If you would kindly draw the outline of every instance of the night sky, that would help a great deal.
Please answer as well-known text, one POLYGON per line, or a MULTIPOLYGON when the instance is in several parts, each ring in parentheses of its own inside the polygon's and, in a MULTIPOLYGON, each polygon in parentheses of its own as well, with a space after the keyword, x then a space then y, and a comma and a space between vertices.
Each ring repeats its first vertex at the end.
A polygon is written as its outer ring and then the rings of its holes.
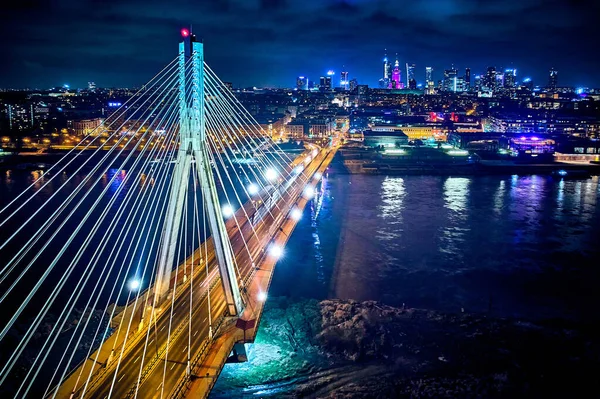
POLYGON ((339 73, 343 65, 360 82, 374 86, 380 77, 384 47, 392 59, 398 53, 401 64, 412 62, 417 65, 417 82, 423 82, 425 66, 434 66, 434 80, 442 79, 442 71, 453 63, 462 72, 469 66, 473 75, 483 72, 488 65, 518 68, 518 78, 531 76, 535 84, 546 85, 549 67, 559 69, 559 85, 600 87, 600 52, 598 48, 597 20, 600 13, 600 0, 551 1, 543 0, 211 0, 170 1, 130 0, 111 1, 91 0, 14 0, 3 2, 0 14, 1 50, 0 87, 51 87, 67 83, 74 87, 85 87, 88 81, 95 81, 98 86, 132 86, 144 83, 176 56, 180 27, 191 23, 195 34, 204 39, 207 61, 223 80, 230 81, 237 87, 258 86, 293 87, 299 74, 316 80, 330 68, 339 73))

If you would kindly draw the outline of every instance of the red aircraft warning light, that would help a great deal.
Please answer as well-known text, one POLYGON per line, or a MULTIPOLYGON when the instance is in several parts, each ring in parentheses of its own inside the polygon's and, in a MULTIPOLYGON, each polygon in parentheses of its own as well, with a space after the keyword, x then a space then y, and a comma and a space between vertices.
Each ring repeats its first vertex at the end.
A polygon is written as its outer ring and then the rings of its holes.
POLYGON ((183 38, 188 37, 190 33, 188 29, 184 28, 182 29, 181 30, 181 34, 183 38))

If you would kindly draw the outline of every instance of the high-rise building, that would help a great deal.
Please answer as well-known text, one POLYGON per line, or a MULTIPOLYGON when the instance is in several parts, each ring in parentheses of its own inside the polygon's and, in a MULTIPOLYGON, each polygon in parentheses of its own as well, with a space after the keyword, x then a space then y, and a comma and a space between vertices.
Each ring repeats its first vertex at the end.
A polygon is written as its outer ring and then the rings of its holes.
POLYGON ((407 74, 406 76, 407 80, 407 85, 409 89, 416 89, 417 85, 415 77, 415 69, 416 67, 414 63, 410 64, 406 62, 406 66, 407 74))
POLYGON ((394 68, 392 72, 392 78, 390 84, 390 88, 393 89, 400 89, 404 87, 402 87, 401 78, 401 73, 399 63, 397 56, 396 57, 394 68))
POLYGON ((496 72, 495 78, 496 76, 496 81, 494 86, 495 90, 496 90, 500 89, 504 87, 504 73, 498 72, 496 72))
POLYGON ((456 92, 462 92, 466 91, 466 83, 464 77, 462 77, 456 76, 454 79, 454 84, 453 91, 456 92))
POLYGON ((332 86, 332 75, 329 75, 329 72, 328 75, 329 76, 324 76, 320 77, 320 81, 319 88, 321 91, 327 91, 331 90, 332 86))
POLYGON ((379 81, 380 88, 388 88, 390 84, 391 76, 391 70, 389 62, 387 55, 387 49, 383 59, 383 76, 379 81))
POLYGON ((477 93, 478 92, 481 90, 482 82, 482 76, 480 75, 476 75, 474 79, 474 89, 477 93))
POLYGON ((340 87, 345 90, 348 90, 349 81, 348 76, 348 72, 346 71, 342 71, 340 74, 340 87))
POLYGON ((550 69, 548 84, 548 89, 552 90, 556 90, 558 86, 558 71, 553 68, 550 69))
POLYGON ((452 69, 448 69, 444 70, 443 90, 447 92, 457 91, 456 90, 456 80, 458 71, 454 68, 450 68, 452 69))
POLYGON ((524 86, 530 90, 533 90, 534 87, 532 79, 529 77, 527 77, 523 79, 523 86, 524 86))
POLYGON ((350 91, 354 91, 358 86, 358 82, 356 78, 353 78, 349 83, 349 89, 350 91))
POLYGON ((517 70, 513 68, 510 68, 505 70, 504 75, 504 87, 510 89, 514 88, 516 85, 516 76, 517 70))
POLYGON ((492 67, 488 67, 486 74, 482 77, 482 86, 488 89, 493 90, 495 89, 496 79, 496 68, 491 66, 492 67))
POLYGON ((470 68, 466 68, 465 70, 464 81, 464 91, 470 91, 471 87, 471 72, 470 68))
POLYGON ((96 86, 95 82, 90 82, 92 81, 88 82, 88 90, 93 90, 97 87, 96 86))
POLYGON ((304 76, 299 76, 298 78, 297 76, 296 87, 299 90, 308 90, 308 78, 304 76))
POLYGON ((425 75, 426 81, 426 94, 434 94, 435 90, 435 84, 432 78, 433 67, 426 67, 425 75))

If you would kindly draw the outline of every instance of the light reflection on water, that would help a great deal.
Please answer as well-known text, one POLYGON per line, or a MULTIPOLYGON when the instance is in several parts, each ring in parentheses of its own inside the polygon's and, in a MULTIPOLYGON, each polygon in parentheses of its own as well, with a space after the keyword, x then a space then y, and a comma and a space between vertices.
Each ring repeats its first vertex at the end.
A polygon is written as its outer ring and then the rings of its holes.
POLYGON ((491 305, 493 313, 504 316, 589 318, 596 314, 593 310, 600 302, 597 286, 600 282, 598 269, 593 265, 600 254, 600 219, 598 178, 583 180, 557 180, 544 176, 472 177, 411 176, 396 177, 354 175, 330 177, 320 199, 322 211, 317 220, 301 221, 288 244, 289 258, 276 269, 272 289, 275 295, 305 296, 318 298, 333 297, 361 300, 376 299, 395 306, 407 305, 449 311, 465 310, 487 312, 491 305))

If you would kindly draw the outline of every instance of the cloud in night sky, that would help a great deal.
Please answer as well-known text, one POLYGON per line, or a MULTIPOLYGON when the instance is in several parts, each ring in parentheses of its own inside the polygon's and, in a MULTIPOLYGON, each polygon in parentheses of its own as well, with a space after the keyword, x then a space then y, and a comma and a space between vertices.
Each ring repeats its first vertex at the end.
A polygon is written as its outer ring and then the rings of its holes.
POLYGON ((375 85, 381 74, 381 61, 385 47, 391 59, 398 53, 400 63, 411 62, 417 64, 417 81, 424 81, 424 66, 434 66, 434 80, 442 79, 442 70, 454 64, 460 71, 469 66, 474 74, 483 73, 487 66, 518 68, 519 77, 531 76, 537 84, 545 85, 550 67, 558 68, 560 84, 600 87, 600 53, 596 48, 597 30, 595 20, 600 13, 600 2, 592 0, 555 1, 551 0, 410 0, 174 0, 167 2, 132 0, 111 1, 91 0, 20 0, 4 4, 0 16, 1 44, 0 83, 2 87, 53 86, 65 83, 81 87, 91 80, 102 86, 132 86, 144 83, 176 56, 180 28, 191 23, 195 34, 204 39, 207 63, 225 80, 233 82, 235 86, 293 86, 297 75, 306 75, 315 80, 328 69, 340 71, 343 65, 359 82, 375 85))

